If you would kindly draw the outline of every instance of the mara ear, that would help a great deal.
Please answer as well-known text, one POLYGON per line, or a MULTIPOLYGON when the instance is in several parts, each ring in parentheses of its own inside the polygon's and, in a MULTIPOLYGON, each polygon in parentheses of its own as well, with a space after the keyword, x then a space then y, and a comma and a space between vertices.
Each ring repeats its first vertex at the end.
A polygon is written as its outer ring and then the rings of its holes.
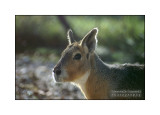
POLYGON ((82 40, 80 44, 83 48, 85 45, 88 49, 89 53, 95 52, 94 51, 95 49, 97 44, 97 40, 98 28, 95 28, 93 29, 85 35, 85 36, 82 40))
POLYGON ((67 33, 67 37, 69 44, 69 45, 73 43, 74 42, 75 42, 74 38, 73 37, 73 33, 71 29, 69 29, 67 33))

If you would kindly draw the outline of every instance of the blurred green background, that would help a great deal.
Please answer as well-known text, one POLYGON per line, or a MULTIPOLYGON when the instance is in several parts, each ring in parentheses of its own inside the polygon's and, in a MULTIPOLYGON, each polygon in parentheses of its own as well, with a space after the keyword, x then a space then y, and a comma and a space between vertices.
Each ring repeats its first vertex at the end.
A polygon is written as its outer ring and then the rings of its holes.
MULTIPOLYGON (((20 86, 19 82, 26 82, 23 84, 30 84, 34 81, 34 83, 37 79, 41 79, 41 77, 36 78, 37 74, 34 69, 40 66, 46 67, 46 70, 52 71, 53 66, 55 65, 60 57, 61 52, 64 50, 68 43, 66 34, 67 30, 71 28, 73 31, 75 39, 79 40, 83 38, 86 33, 95 27, 98 27, 99 31, 98 36, 98 45, 96 51, 103 61, 109 63, 134 63, 145 64, 144 60, 145 30, 145 16, 133 16, 135 15, 127 16, 21 16, 15 16, 16 24, 15 22, 16 36, 16 85, 17 83, 16 90, 16 99, 62 99, 65 97, 58 98, 54 98, 57 96, 46 97, 48 90, 46 86, 45 91, 40 88, 35 84, 32 84, 34 86, 20 86), (23 76, 27 77, 24 79, 29 79, 32 81, 22 80, 23 76), (37 93, 40 89, 41 94, 37 93), (33 92, 27 93, 28 90, 33 92), (37 87, 36 90, 32 87, 37 87), (35 91, 38 96, 35 96, 35 91), (43 93, 45 96, 41 96, 43 93), (27 94, 26 98, 24 95, 27 94), (32 67, 32 69, 28 68, 32 67)), ((41 68, 43 72, 41 73, 47 72, 41 68)), ((73 97, 73 99, 78 99, 78 97, 73 97)))
POLYGON ((16 16, 16 53, 26 53, 31 54, 36 52, 43 55, 54 53, 59 57, 61 52, 67 45, 66 33, 67 29, 71 28, 75 34, 79 39, 82 39, 86 33, 95 27, 99 28, 97 53, 103 58, 103 60, 109 63, 115 62, 122 63, 134 63, 136 62, 144 64, 144 37, 145 27, 144 23, 145 17, 143 16, 64 16, 66 17, 60 16, 16 16), (64 22, 66 22, 67 26, 61 21, 61 18, 65 18, 64 22))

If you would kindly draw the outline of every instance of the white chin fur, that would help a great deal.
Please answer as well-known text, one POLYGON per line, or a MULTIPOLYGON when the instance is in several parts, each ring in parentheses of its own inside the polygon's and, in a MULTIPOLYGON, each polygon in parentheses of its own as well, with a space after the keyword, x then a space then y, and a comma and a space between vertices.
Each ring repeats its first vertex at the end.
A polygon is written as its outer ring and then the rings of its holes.
POLYGON ((54 82, 56 82, 55 77, 55 75, 53 71, 52 73, 52 77, 54 82))
POLYGON ((64 79, 68 77, 68 75, 65 69, 62 69, 62 70, 61 74, 57 76, 58 75, 54 74, 54 71, 52 74, 53 80, 56 82, 62 82, 63 80, 64 79))

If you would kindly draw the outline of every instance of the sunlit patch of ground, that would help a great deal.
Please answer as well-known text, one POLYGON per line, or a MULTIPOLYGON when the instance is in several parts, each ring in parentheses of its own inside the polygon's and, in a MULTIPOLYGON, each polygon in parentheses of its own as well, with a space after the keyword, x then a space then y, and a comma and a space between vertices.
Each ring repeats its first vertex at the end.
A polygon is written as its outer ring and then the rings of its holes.
POLYGON ((54 63, 51 61, 50 60, 46 61, 45 58, 47 58, 42 56, 38 58, 36 57, 27 55, 19 54, 20 55, 16 55, 16 71, 15 82, 16 88, 15 99, 84 99, 84 97, 83 95, 78 88, 73 85, 69 83, 65 83, 59 84, 55 83, 52 76, 52 70, 56 62, 54 63))

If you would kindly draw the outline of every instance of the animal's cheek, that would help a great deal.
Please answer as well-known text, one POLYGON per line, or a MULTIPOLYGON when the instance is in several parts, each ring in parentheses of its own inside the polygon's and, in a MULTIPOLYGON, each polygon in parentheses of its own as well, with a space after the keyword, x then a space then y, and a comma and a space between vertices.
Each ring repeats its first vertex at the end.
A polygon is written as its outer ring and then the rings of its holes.
POLYGON ((74 80, 74 76, 75 78, 77 73, 76 72, 76 68, 71 66, 69 66, 64 68, 66 70, 66 74, 69 75, 63 80, 68 81, 73 81, 74 80))

